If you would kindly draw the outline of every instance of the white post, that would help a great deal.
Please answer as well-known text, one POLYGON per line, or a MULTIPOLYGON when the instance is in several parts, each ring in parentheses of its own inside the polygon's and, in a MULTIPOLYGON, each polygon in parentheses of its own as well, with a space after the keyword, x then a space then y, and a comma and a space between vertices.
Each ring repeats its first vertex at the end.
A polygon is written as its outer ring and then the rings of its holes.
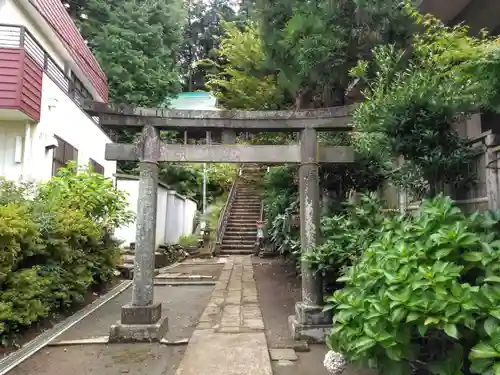
POLYGON ((207 199, 207 166, 205 162, 203 165, 203 208, 202 207, 203 217, 206 213, 207 199))
MULTIPOLYGON (((203 193, 202 191, 203 197, 203 208, 202 206, 203 217, 205 218, 206 211, 207 207, 207 165, 205 162, 203 165, 203 193)), ((205 141, 207 145, 211 145, 211 132, 207 130, 206 135, 206 139, 205 141)))

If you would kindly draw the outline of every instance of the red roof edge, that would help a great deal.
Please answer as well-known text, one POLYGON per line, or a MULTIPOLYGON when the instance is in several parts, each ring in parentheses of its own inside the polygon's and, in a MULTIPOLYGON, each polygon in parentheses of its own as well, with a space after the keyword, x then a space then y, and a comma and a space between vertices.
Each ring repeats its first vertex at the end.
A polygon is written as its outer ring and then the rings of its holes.
POLYGON ((83 38, 71 17, 60 0, 29 0, 56 33, 65 46, 67 50, 73 58, 78 66, 86 76, 94 88, 104 101, 108 102, 108 86, 106 76, 95 57, 86 44, 83 38))

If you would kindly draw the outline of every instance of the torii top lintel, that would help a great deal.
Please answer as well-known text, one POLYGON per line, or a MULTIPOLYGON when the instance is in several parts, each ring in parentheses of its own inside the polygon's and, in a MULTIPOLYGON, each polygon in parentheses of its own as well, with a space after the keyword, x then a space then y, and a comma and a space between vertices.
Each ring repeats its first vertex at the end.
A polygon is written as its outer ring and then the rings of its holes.
POLYGON ((172 110, 157 108, 143 108, 126 105, 107 104, 101 102, 87 101, 84 106, 85 110, 92 116, 99 116, 101 126, 108 127, 142 127, 149 125, 162 129, 176 129, 180 130, 195 129, 209 130, 224 129, 229 129, 247 131, 266 131, 295 132, 308 128, 313 128, 319 131, 338 131, 351 129, 350 120, 353 106, 345 106, 311 110, 255 111, 209 110, 172 110))

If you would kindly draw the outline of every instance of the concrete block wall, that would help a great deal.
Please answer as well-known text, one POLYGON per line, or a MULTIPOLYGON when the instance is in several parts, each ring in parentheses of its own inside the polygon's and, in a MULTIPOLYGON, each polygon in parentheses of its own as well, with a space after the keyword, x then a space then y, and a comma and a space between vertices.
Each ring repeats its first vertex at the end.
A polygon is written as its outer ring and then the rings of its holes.
MULTIPOLYGON (((157 216, 156 243, 157 249, 160 245, 167 244, 176 244, 181 236, 192 234, 194 230, 193 224, 197 209, 197 203, 181 195, 167 186, 160 183, 158 187, 157 216)), ((132 212, 137 213, 137 204, 139 185, 138 176, 116 175, 116 188, 126 193, 129 208, 132 212)), ((115 236, 123 242, 122 246, 128 246, 131 242, 135 242, 136 230, 136 222, 118 228, 115 232, 115 236)))

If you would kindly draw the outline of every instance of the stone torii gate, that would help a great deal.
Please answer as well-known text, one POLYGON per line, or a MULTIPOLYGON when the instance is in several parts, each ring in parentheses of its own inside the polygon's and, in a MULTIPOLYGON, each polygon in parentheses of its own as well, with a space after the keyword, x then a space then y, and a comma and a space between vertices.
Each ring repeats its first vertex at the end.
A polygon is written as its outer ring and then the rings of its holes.
MULTIPOLYGON (((317 132, 349 130, 350 107, 339 107, 317 110, 295 111, 211 111, 150 109, 119 105, 115 106, 97 102, 88 102, 85 110, 92 116, 99 116, 101 127, 134 128, 143 132, 138 144, 107 144, 105 155, 106 160, 139 161, 140 174, 132 302, 122 307, 121 322, 111 327, 110 341, 149 341, 162 339, 167 327, 167 317, 161 317, 161 305, 153 302, 156 219, 159 162, 254 163, 276 164, 299 163, 300 216, 301 248, 303 252, 311 251, 317 244, 319 235, 319 194, 318 163, 349 163, 354 161, 354 151, 348 147, 323 147, 318 145, 317 132), (190 145, 166 144, 160 140, 159 130, 185 130, 204 130, 208 132, 222 130, 224 145, 190 145), (300 143, 293 145, 236 145, 236 131, 253 132, 291 132, 300 133, 300 143)), ((302 301, 296 304, 295 315, 288 318, 294 339, 324 340, 325 331, 331 326, 331 316, 322 311, 324 303, 321 277, 314 275, 304 263, 302 269, 302 301)))

